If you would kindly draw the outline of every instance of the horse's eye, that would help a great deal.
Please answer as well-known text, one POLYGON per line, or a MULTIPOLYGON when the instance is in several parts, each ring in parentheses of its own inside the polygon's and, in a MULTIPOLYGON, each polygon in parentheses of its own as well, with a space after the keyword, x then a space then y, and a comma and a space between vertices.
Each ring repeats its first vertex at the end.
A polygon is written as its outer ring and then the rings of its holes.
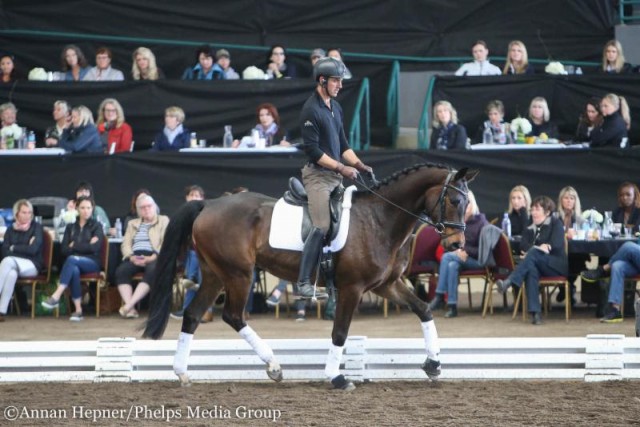
POLYGON ((453 206, 458 207, 460 205, 461 201, 462 200, 455 198, 457 199, 454 199, 450 201, 453 206))

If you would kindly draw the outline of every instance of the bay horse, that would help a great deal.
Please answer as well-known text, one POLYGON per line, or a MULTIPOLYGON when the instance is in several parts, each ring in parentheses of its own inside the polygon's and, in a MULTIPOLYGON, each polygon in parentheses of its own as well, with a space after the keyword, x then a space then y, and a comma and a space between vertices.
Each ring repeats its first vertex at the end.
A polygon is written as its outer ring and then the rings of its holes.
MULTIPOLYGON (((412 232, 421 214, 439 230, 444 249, 451 250, 464 245, 464 214, 467 203, 467 184, 479 173, 466 168, 456 171, 441 165, 419 164, 395 173, 366 191, 356 191, 353 195, 348 238, 343 249, 334 254, 337 297, 331 344, 324 373, 336 389, 351 390, 356 387, 340 373, 339 367, 352 318, 362 296, 367 291, 409 307, 420 319, 425 339, 427 358, 422 368, 430 379, 436 380, 440 373, 439 350, 437 332, 429 306, 418 298, 400 279, 407 263, 412 232)), ((301 252, 271 248, 268 241, 275 199, 261 194, 248 192, 206 201, 192 201, 182 206, 172 218, 166 232, 157 263, 156 277, 152 284, 150 298, 150 311, 143 337, 159 339, 165 331, 171 308, 173 279, 176 273, 176 262, 191 239, 200 261, 202 282, 195 298, 185 311, 174 361, 174 370, 182 385, 188 385, 187 364, 193 335, 205 310, 212 304, 223 289, 226 294, 222 319, 244 338, 267 366, 267 374, 272 380, 282 381, 282 370, 271 349, 244 320, 244 310, 256 266, 280 278, 294 282, 297 278, 301 252)))

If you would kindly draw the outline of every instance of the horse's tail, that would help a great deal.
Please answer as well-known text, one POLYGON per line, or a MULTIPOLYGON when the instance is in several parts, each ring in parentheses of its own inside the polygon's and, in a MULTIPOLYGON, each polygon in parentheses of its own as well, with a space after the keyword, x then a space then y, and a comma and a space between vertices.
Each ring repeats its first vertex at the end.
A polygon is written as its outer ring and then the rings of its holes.
POLYGON ((161 250, 157 258, 155 276, 152 281, 150 295, 149 314, 142 337, 157 339, 162 337, 167 325, 171 308, 173 284, 177 269, 176 262, 179 256, 187 246, 187 240, 191 235, 193 224, 205 205, 204 201, 192 201, 183 205, 171 219, 166 230, 161 250))

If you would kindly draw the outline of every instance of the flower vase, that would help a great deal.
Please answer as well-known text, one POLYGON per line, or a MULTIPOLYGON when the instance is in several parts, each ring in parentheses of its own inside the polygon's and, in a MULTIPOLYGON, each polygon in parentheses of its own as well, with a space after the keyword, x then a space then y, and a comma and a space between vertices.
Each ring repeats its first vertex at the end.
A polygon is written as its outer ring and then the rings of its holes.
POLYGON ((525 142, 525 136, 522 130, 518 130, 517 135, 516 142, 519 144, 524 144, 525 142))

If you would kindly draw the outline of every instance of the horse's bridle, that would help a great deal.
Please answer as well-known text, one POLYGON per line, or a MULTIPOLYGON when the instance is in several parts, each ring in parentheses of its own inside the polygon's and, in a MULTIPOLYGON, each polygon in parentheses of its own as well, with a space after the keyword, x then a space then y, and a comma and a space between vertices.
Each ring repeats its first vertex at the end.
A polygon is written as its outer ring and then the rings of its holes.
MULTIPOLYGON (((465 222, 457 222, 441 221, 445 214, 446 202, 448 195, 447 190, 454 190, 461 194, 466 198, 468 193, 450 184, 457 171, 450 171, 444 183, 438 200, 431 211, 431 213, 440 205, 440 221, 436 223, 431 220, 431 214, 425 211, 423 216, 416 215, 402 207, 389 200, 369 187, 360 174, 357 175, 356 181, 366 189, 381 199, 397 208, 414 217, 421 222, 433 226, 442 239, 457 233, 445 234, 445 228, 453 228, 463 232, 466 228, 465 222)), ((375 177, 371 171, 369 174, 373 182, 376 183, 375 177)))

